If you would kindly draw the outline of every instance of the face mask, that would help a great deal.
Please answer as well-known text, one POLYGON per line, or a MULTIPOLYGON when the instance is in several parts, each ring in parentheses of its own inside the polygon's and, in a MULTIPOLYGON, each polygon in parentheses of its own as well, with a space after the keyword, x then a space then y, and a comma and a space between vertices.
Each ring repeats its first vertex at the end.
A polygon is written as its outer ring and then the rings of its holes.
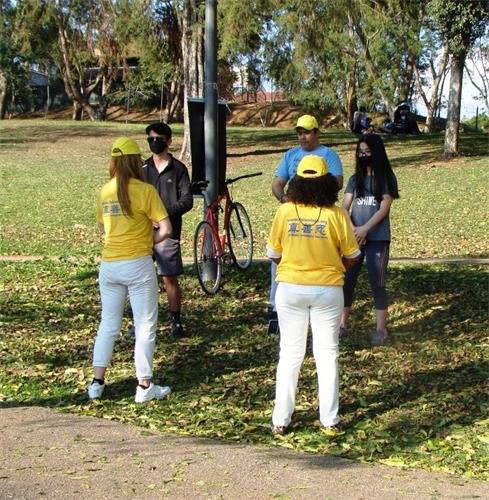
POLYGON ((372 165, 372 160, 371 156, 363 156, 358 158, 359 163, 361 167, 365 168, 372 165))
POLYGON ((163 152, 168 146, 168 145, 164 138, 160 137, 148 137, 148 141, 150 149, 154 154, 159 154, 163 152))

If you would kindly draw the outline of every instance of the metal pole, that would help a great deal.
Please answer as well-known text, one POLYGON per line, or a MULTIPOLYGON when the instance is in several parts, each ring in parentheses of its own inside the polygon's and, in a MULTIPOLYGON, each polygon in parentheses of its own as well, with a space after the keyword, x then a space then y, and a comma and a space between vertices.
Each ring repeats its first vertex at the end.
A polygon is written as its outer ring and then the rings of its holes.
POLYGON ((208 200, 211 201, 217 198, 218 194, 219 179, 218 156, 218 119, 217 86, 217 31, 216 0, 206 0, 205 21, 205 58, 204 119, 205 168, 206 178, 209 182, 207 189, 208 200))
MULTIPOLYGON (((205 38, 204 42, 205 52, 204 85, 204 135, 205 157, 205 178, 209 181, 204 198, 204 217, 207 209, 207 202, 211 203, 218 195, 219 178, 218 157, 218 121, 217 86, 217 51, 216 0, 206 0, 205 7, 205 38)), ((209 279, 214 279, 217 272, 217 262, 208 259, 204 268, 204 275, 209 279)), ((206 248, 206 253, 212 256, 212 240, 211 235, 207 233, 206 248)))
POLYGON ((478 129, 478 125, 479 109, 477 105, 476 110, 476 114, 475 127, 477 131, 478 129))

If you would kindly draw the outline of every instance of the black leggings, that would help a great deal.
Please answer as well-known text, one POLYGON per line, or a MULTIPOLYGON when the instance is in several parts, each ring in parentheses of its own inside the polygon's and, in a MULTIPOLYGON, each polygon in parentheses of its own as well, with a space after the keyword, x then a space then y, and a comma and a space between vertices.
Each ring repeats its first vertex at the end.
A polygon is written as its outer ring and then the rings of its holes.
POLYGON ((346 272, 345 276, 344 291, 344 303, 345 307, 352 307, 354 292, 360 270, 366 256, 366 261, 369 281, 374 299, 375 309, 380 310, 388 309, 388 299, 385 286, 387 270, 387 266, 389 258, 389 241, 368 241, 361 249, 360 260, 346 272))

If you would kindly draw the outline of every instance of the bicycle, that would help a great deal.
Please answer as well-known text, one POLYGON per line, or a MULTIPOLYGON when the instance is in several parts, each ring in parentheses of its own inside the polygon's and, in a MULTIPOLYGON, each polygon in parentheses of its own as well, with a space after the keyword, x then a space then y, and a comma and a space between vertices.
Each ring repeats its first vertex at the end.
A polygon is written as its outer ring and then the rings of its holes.
MULTIPOLYGON (((197 225, 194 235, 194 264, 200 285, 204 292, 210 295, 216 294, 221 285, 223 270, 223 262, 228 255, 237 267, 242 270, 246 269, 251 265, 253 254, 253 234, 250 219, 244 207, 241 203, 233 201, 228 186, 241 179, 262 175, 262 172, 239 176, 232 179, 226 179, 224 192, 213 201, 208 203, 204 219, 197 225), (224 212, 223 231, 219 233, 219 222, 218 218, 219 212, 224 212), (223 209, 221 205, 222 201, 226 202, 223 209)), ((202 190, 208 185, 209 181, 197 181, 192 184, 202 190)))

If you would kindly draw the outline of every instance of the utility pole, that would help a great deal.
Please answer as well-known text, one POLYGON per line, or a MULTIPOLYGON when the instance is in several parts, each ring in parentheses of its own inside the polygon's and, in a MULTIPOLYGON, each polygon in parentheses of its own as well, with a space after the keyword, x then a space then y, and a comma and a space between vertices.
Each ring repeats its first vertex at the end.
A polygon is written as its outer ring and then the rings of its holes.
POLYGON ((205 78, 204 93, 204 133, 205 155, 205 170, 206 178, 209 182, 207 189, 207 198, 211 201, 217 198, 218 194, 219 179, 218 150, 218 107, 217 76, 217 0, 206 0, 205 7, 205 65, 204 74, 205 78))

